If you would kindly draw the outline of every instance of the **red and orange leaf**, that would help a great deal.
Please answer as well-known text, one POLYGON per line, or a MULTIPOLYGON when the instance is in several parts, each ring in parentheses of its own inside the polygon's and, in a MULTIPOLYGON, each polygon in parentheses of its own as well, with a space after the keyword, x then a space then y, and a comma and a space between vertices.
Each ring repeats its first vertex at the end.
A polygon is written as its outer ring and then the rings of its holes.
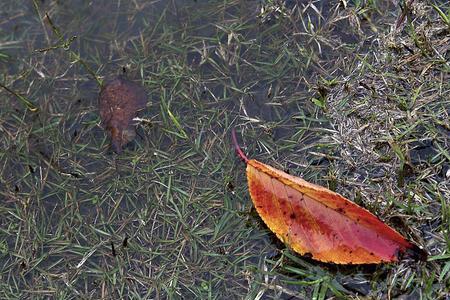
POLYGON ((382 222, 367 210, 359 206, 335 192, 293 176, 255 160, 248 160, 237 145, 238 154, 247 164, 247 177, 250 194, 256 210, 268 227, 275 233, 278 238, 298 253, 303 255, 307 254, 320 261, 341 264, 366 264, 399 261, 404 255, 424 260, 427 256, 426 252, 408 241, 396 231, 382 222))

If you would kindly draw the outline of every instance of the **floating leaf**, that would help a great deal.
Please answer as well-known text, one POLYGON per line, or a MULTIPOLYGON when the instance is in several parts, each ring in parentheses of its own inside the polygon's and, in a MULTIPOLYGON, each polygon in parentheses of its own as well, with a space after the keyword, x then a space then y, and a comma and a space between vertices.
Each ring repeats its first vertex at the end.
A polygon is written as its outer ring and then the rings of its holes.
POLYGON ((249 160, 238 146, 235 135, 233 130, 233 141, 239 156, 247 163, 247 175, 249 191, 256 210, 270 230, 282 241, 289 246, 296 252, 302 255, 308 255, 319 261, 341 264, 363 264, 399 261, 405 256, 426 261, 427 253, 408 241, 392 228, 385 224, 370 212, 331 190, 308 182, 300 178, 293 176, 253 159, 249 160))
POLYGON ((122 147, 134 139, 136 133, 132 120, 136 117, 138 112, 146 107, 147 99, 146 92, 143 87, 120 76, 115 79, 105 84, 102 88, 99 97, 99 106, 100 114, 103 126, 110 134, 114 151, 117 153, 122 153, 122 147))

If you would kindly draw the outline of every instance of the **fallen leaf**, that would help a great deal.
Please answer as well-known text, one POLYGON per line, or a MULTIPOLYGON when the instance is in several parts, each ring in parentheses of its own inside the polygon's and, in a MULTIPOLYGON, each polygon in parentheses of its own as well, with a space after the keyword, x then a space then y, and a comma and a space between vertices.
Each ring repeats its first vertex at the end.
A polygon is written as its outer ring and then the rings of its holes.
POLYGON ((238 145, 234 130, 231 135, 238 154, 247 164, 247 173, 248 185, 252 201, 259 215, 272 232, 282 241, 296 252, 302 255, 308 255, 317 260, 324 262, 340 264, 373 264, 399 261, 404 257, 426 260, 427 256, 426 252, 410 242, 367 210, 359 206, 342 196, 326 188, 316 185, 255 160, 247 158, 238 145))
POLYGON ((128 80, 121 75, 103 86, 100 92, 99 99, 99 107, 102 123, 105 129, 110 134, 113 148, 116 153, 121 153, 123 146, 134 139, 136 133, 134 125, 132 121, 136 117, 138 112, 146 107, 147 101, 147 94, 143 87, 133 82, 128 80))

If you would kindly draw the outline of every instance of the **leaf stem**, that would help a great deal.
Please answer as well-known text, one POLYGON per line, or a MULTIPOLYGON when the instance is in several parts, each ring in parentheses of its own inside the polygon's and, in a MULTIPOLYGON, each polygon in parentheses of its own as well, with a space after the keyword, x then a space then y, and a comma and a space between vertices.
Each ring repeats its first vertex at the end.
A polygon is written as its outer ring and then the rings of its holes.
POLYGON ((241 159, 246 163, 248 163, 249 160, 245 154, 244 154, 237 141, 236 135, 235 128, 232 128, 231 132, 233 145, 234 145, 236 152, 241 159))

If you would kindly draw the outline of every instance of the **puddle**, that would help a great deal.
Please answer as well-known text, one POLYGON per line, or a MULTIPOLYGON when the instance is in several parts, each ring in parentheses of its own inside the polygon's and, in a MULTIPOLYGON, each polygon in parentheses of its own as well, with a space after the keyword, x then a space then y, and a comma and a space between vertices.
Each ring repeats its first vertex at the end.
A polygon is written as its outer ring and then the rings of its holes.
MULTIPOLYGON (((308 6, 304 1, 288 1, 281 12, 265 1, 50 1, 37 1, 41 15, 47 13, 66 40, 76 36, 66 50, 62 48, 48 21, 39 19, 31 1, 20 1, 13 6, 7 3, 0 4, 2 38, 0 42, 2 81, 41 107, 38 113, 26 112, 16 99, 2 91, 8 102, 0 104, 2 122, 9 133, 2 143, 7 151, 0 159, 13 175, 2 180, 0 187, 14 195, 14 186, 20 186, 20 193, 4 206, 11 211, 18 206, 22 224, 26 228, 28 217, 43 221, 50 216, 49 228, 40 228, 42 235, 36 242, 50 258, 29 258, 31 265, 44 270, 50 265, 56 288, 88 296, 123 297, 115 288, 146 294, 153 298, 186 295, 207 295, 213 291, 220 297, 243 298, 251 281, 262 282, 263 278, 255 270, 274 247, 263 230, 246 226, 245 222, 227 221, 223 216, 229 213, 234 219, 243 218, 238 212, 249 211, 251 204, 244 181, 244 166, 237 164, 228 139, 230 126, 243 127, 242 143, 249 155, 273 162, 280 157, 280 164, 298 174, 305 172, 306 177, 315 178, 327 170, 328 163, 309 152, 322 148, 316 144, 329 126, 320 108, 310 100, 320 94, 317 82, 337 76, 341 73, 340 64, 352 51, 367 51, 372 43, 370 29, 386 21, 374 12, 360 23, 360 30, 349 30, 350 24, 342 8, 332 7, 329 1, 319 1, 308 6), (125 155, 117 156, 110 151, 108 136, 100 129, 97 108, 98 85, 73 54, 77 54, 101 78, 119 74, 125 66, 131 78, 144 84, 152 100, 143 117, 149 122, 139 125, 137 139, 125 148, 125 155), (125 236, 129 237, 129 248, 114 261, 108 252, 109 240, 120 241, 125 236), (103 249, 92 254, 81 268, 76 268, 91 245, 103 249), (59 226, 72 232, 57 233, 64 247, 51 240, 59 226), (33 176, 24 176, 29 164, 38 170, 33 176), (236 183, 233 192, 226 189, 226 177, 236 183), (20 200, 31 197, 34 205, 23 207, 20 200), (189 288, 194 282, 204 290, 194 291, 189 288), (43 193, 34 191, 38 184, 44 184, 43 193), (27 146, 31 137, 40 143, 27 146), (308 161, 316 162, 307 171, 308 161), (58 279, 69 275, 70 282, 58 279), (76 243, 82 243, 85 248, 79 249, 76 243), (338 22, 329 20, 341 16, 338 22), (35 198, 45 199, 43 204, 35 198)), ((29 289, 35 279, 44 276, 37 268, 33 276, 21 278, 16 287, 29 289)), ((2 267, 15 266, 18 260, 13 256, 4 256, 0 260, 2 267)), ((9 246, 18 255, 27 256, 27 248, 19 249, 10 241, 9 246)), ((415 147, 419 158, 428 154, 415 147)), ((353 287, 356 291, 368 289, 363 285, 353 287)), ((31 237, 35 234, 30 230, 25 236, 31 237)), ((382 2, 380 11, 389 5, 382 2)))

